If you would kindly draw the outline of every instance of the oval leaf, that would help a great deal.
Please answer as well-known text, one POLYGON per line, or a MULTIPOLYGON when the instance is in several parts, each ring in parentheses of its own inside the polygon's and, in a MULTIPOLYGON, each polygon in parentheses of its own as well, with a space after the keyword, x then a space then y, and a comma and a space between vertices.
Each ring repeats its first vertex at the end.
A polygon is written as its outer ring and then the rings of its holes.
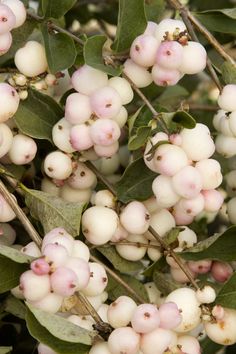
POLYGON ((25 100, 20 102, 19 108, 14 116, 15 121, 18 127, 22 133, 30 136, 37 139, 44 139, 48 140, 52 143, 52 129, 56 122, 63 117, 64 113, 60 106, 49 96, 41 93, 35 90, 28 90, 28 98, 25 100))
POLYGON ((74 324, 70 322, 66 319, 60 316, 43 311, 32 306, 31 304, 27 303, 27 306, 33 314, 39 323, 49 331, 53 336, 62 340, 67 341, 73 343, 81 343, 87 345, 91 345, 95 337, 97 337, 97 331, 89 331, 74 324))
POLYGON ((230 278, 223 286, 219 292, 215 301, 216 303, 224 307, 236 309, 236 273, 234 273, 230 278))
POLYGON ((15 262, 10 259, 3 256, 0 256, 0 275, 1 273, 0 280, 0 293, 3 293, 15 287, 19 284, 19 279, 21 274, 29 268, 26 264, 20 264, 15 262))
POLYGON ((25 188, 26 195, 25 196, 25 201, 30 211, 32 216, 36 219, 40 221, 43 226, 45 234, 56 227, 63 227, 73 236, 79 235, 80 229, 80 225, 81 215, 85 205, 84 203, 75 203, 67 202, 62 199, 40 191, 25 188))
POLYGON ((143 33, 147 25, 147 22, 145 13, 144 0, 119 0, 119 6, 118 23, 116 35, 115 40, 111 48, 116 52, 122 52, 129 49, 134 39, 139 35, 143 33))
POLYGON ((222 66, 221 67, 222 75, 225 83, 228 84, 236 84, 236 66, 229 62, 224 62, 222 66))
POLYGON ((147 140, 151 133, 151 127, 145 126, 143 127, 139 127, 137 130, 135 135, 131 136, 129 140, 128 145, 129 150, 136 150, 143 146, 147 141, 147 140))
POLYGON ((76 0, 42 0, 41 3, 42 11, 45 18, 55 18, 57 19, 65 15, 73 6, 76 2, 76 0))
POLYGON ((171 292, 181 287, 181 285, 173 280, 170 275, 166 274, 163 273, 157 270, 155 270, 153 274, 153 281, 158 289, 159 289, 164 296, 168 295, 171 292))
POLYGON ((14 248, 3 245, 0 244, 0 254, 16 262, 17 263, 30 263, 34 258, 30 256, 24 254, 18 250, 14 248))
POLYGON ((65 341, 63 341, 55 337, 44 327, 40 324, 32 313, 29 309, 27 309, 26 316, 26 324, 30 334, 32 337, 48 346, 58 353, 59 354, 79 354, 77 353, 83 354, 87 354, 90 348, 86 345, 78 343, 73 343, 65 341))
POLYGON ((117 198, 122 202, 126 203, 133 200, 137 200, 142 201, 147 199, 153 195, 152 188, 152 182, 157 175, 157 174, 148 169, 144 162, 142 156, 129 165, 126 169, 120 180, 116 185, 117 198))

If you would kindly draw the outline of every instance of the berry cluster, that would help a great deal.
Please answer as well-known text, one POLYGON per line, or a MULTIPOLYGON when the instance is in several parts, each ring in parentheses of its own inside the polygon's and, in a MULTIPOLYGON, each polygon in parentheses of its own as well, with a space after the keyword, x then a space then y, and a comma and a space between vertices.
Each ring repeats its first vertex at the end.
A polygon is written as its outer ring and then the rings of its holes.
POLYGON ((126 79, 119 77, 108 78, 107 74, 91 67, 87 65, 84 65, 76 71, 75 71, 71 78, 72 86, 77 92, 70 94, 67 98, 65 108, 65 119, 63 120, 64 134, 66 134, 64 147, 61 145, 56 137, 54 139, 54 144, 65 152, 84 151, 93 148, 97 156, 105 157, 109 157, 115 154, 119 147, 118 140, 121 133, 121 128, 125 125, 128 115, 127 111, 123 106, 132 101, 133 97, 133 92, 130 85, 126 79))
POLYGON ((8 52, 11 46, 12 42, 12 36, 10 31, 23 25, 26 19, 26 10, 22 1, 18 0, 2 0, 0 6, 0 56, 8 52))
POLYGON ((124 64, 124 73, 139 87, 147 87, 152 81, 159 86, 170 86, 174 85, 186 74, 196 74, 204 70, 206 63, 206 52, 203 46, 197 42, 190 41, 185 24, 180 20, 166 19, 157 24, 153 22, 149 22, 147 27, 144 33, 136 38, 133 42, 130 49, 130 58, 124 64), (151 67, 151 73, 148 71, 151 67))
POLYGON ((229 84, 224 87, 220 95, 219 94, 218 102, 220 109, 216 114, 213 119, 213 124, 215 128, 220 134, 218 134, 215 143, 217 152, 221 154, 227 158, 231 157, 235 155, 236 147, 236 104, 235 100, 236 94, 236 84, 229 84))
POLYGON ((107 276, 103 267, 97 263, 89 263, 90 252, 88 248, 82 241, 76 240, 62 228, 56 228, 45 235, 42 245, 41 250, 32 242, 21 250, 22 252, 31 256, 37 257, 37 259, 33 260, 30 266, 31 270, 26 271, 21 275, 19 289, 22 293, 25 299, 36 307, 51 313, 56 313, 62 305, 64 298, 74 295, 76 291, 81 291, 87 296, 93 297, 102 294, 107 284, 107 276))
POLYGON ((159 210, 164 209, 170 209, 177 225, 187 225, 191 223, 196 216, 204 210, 210 212, 215 212, 219 210, 223 202, 223 198, 220 192, 214 189, 222 183, 222 177, 220 164, 215 160, 210 158, 215 150, 215 146, 210 134, 208 127, 202 124, 198 123, 194 129, 184 129, 178 134, 168 135, 161 132, 156 134, 147 144, 144 155, 144 160, 147 166, 153 171, 159 174, 153 182, 152 187, 159 210), (153 154, 150 155, 150 151, 156 146, 157 146, 153 154))

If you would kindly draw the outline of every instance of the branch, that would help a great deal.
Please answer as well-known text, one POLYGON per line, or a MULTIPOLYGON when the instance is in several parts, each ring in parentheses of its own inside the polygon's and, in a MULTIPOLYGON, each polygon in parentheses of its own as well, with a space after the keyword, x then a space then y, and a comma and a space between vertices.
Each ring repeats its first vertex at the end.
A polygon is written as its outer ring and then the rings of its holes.
POLYGON ((96 257, 91 255, 90 258, 92 260, 97 263, 101 264, 105 269, 110 276, 114 279, 122 286, 135 298, 137 302, 143 304, 141 303, 146 303, 145 299, 144 299, 136 293, 137 292, 133 289, 122 279, 113 271, 97 258, 96 257))

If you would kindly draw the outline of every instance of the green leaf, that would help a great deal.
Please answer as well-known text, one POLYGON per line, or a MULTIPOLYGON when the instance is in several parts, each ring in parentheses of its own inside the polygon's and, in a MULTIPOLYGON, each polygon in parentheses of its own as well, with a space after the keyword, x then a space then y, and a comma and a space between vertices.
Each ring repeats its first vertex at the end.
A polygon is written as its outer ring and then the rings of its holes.
POLYGON ((222 346, 212 341, 207 337, 204 340, 200 341, 201 348, 202 350, 202 354, 214 354, 218 353, 218 352, 222 346))
POLYGON ((166 259, 163 255, 160 259, 154 262, 142 272, 142 274, 148 277, 153 277, 153 274, 155 270, 163 270, 167 266, 166 259))
POLYGON ((163 238, 165 242, 169 245, 175 242, 177 239, 181 230, 181 227, 175 227, 171 229, 163 238))
POLYGON ((54 18, 58 19, 66 14, 73 6, 76 2, 76 0, 42 0, 42 11, 45 18, 54 18))
MULTIPOLYGON (((117 299, 120 296, 126 295, 134 299, 135 302, 137 302, 137 298, 134 296, 125 288, 120 283, 115 280, 112 277, 108 276, 108 285, 106 289, 108 293, 109 299, 113 301, 117 299)), ((119 276, 121 278, 140 296, 147 302, 149 302, 149 300, 147 292, 144 285, 134 277, 128 275, 124 275, 118 272, 116 272, 119 276)))
POLYGON ((196 260, 194 261, 205 259, 209 259, 223 261, 228 261, 228 262, 236 260, 236 236, 235 238, 236 230, 236 226, 229 227, 223 234, 217 234, 206 239, 198 243, 198 244, 184 252, 181 253, 181 257, 187 260, 196 260))
POLYGON ((146 17, 145 13, 144 0, 119 0, 119 8, 118 23, 116 35, 115 40, 111 48, 116 52, 121 52, 125 51, 129 49, 134 39, 139 35, 143 33, 147 25, 146 17))
POLYGON ((8 246, 2 245, 0 243, 0 255, 4 256, 12 260, 17 263, 30 263, 33 259, 33 257, 23 254, 23 253, 16 249, 8 246))
MULTIPOLYGON (((29 309, 27 309, 26 318, 26 324, 29 331, 30 335, 38 341, 43 343, 51 348, 59 354, 79 354, 77 353, 84 354, 88 354, 88 353, 90 349, 91 348, 86 345, 78 343, 73 343, 61 340, 54 336, 44 327, 38 322, 36 318, 29 309)), ((67 322, 66 327, 68 323, 69 325, 69 322, 67 322)))
POLYGON ((28 98, 25 100, 20 102, 19 108, 14 116, 15 121, 18 127, 22 133, 37 139, 45 139, 52 142, 52 129, 56 122, 63 117, 63 111, 59 105, 49 96, 41 93, 35 90, 30 89, 28 92, 28 98))
POLYGON ((225 84, 236 84, 236 66, 229 62, 227 62, 225 61, 221 67, 222 76, 224 80, 225 84))
POLYGON ((103 56, 103 47, 106 41, 107 41, 107 37, 103 35, 96 35, 87 39, 85 43, 83 51, 84 51, 84 57, 85 63, 112 76, 119 76, 121 73, 121 68, 115 68, 109 65, 105 65, 104 63, 103 56))
POLYGON ((43 192, 31 189, 25 188, 26 195, 25 196, 25 202, 29 209, 32 216, 36 219, 40 221, 43 226, 45 234, 57 226, 64 227, 72 236, 78 235, 80 231, 80 224, 81 216, 85 203, 75 203, 67 202, 62 199, 43 192))
POLYGON ((219 32, 221 33, 236 34, 235 17, 234 19, 235 14, 231 11, 231 16, 229 16, 229 11, 224 12, 221 10, 213 10, 211 11, 206 11, 198 13, 194 13, 194 16, 205 26, 211 31, 219 32))
POLYGON ((49 32, 47 24, 42 26, 42 31, 45 48, 48 65, 50 72, 54 74, 63 70, 71 67, 74 63, 77 55, 77 51, 73 39, 66 34, 62 33, 53 33, 49 32))
POLYGON ((158 289, 160 290, 162 294, 166 296, 167 295, 171 292, 181 287, 181 285, 173 280, 169 274, 164 274, 164 273, 157 270, 155 270, 153 274, 153 281, 158 289))
POLYGON ((23 302, 11 295, 9 295, 5 302, 5 311, 19 318, 24 319, 25 319, 26 311, 26 307, 23 303, 23 302))
POLYGON ((145 164, 142 157, 141 157, 129 165, 126 169, 120 180, 116 185, 117 198, 122 202, 126 203, 133 200, 137 200, 142 201, 147 199, 153 194, 152 189, 152 182, 156 176, 156 173, 152 172, 145 164))
POLYGON ((11 47, 9 51, 5 54, 1 56, 0 57, 0 65, 8 61, 14 57, 15 53, 19 48, 23 47, 31 34, 37 25, 37 21, 36 21, 31 18, 28 20, 26 20, 24 24, 16 29, 12 30, 11 32, 13 39, 11 47))
POLYGON ((147 141, 147 140, 151 133, 151 127, 145 126, 138 128, 135 135, 131 136, 129 140, 128 145, 129 150, 136 150, 143 146, 147 141))
POLYGON ((91 345, 95 337, 97 337, 97 331, 89 331, 70 322, 66 319, 60 316, 46 312, 32 306, 31 304, 27 303, 27 306, 32 313, 40 324, 44 327, 55 337, 61 340, 73 343, 81 343, 87 345, 91 345))
POLYGON ((236 273, 234 273, 230 278, 223 286, 219 292, 216 298, 215 302, 220 305, 224 307, 235 309, 236 309, 236 273))
POLYGON ((178 111, 173 114, 172 122, 173 122, 181 126, 182 127, 190 129, 194 128, 196 126, 196 122, 195 120, 188 112, 184 111, 178 111))
POLYGON ((19 279, 21 274, 29 268, 26 264, 20 264, 15 262, 10 259, 3 256, 0 256, 0 275, 1 273, 0 280, 0 293, 3 293, 15 287, 19 284, 19 279))
POLYGON ((150 21, 158 22, 161 20, 163 13, 165 9, 165 1, 163 0, 149 0, 145 2, 145 10, 146 16, 149 22, 150 21))
POLYGON ((111 246, 107 247, 98 247, 97 250, 111 262, 115 269, 123 273, 135 272, 140 270, 144 267, 140 261, 134 262, 126 260, 119 255, 115 248, 115 246, 111 246))
POLYGON ((7 346, 9 347, 4 346, 6 347, 0 347, 0 354, 6 354, 11 352, 12 348, 12 347, 7 346))

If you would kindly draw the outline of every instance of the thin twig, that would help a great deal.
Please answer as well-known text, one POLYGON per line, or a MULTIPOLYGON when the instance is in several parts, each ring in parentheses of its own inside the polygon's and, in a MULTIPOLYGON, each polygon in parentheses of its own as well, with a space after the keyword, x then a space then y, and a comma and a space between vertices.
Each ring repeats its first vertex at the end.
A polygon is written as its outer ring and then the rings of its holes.
POLYGON ((146 301, 141 296, 137 294, 135 290, 132 288, 122 279, 113 271, 97 258, 94 256, 90 255, 90 259, 97 263, 101 264, 105 269, 108 274, 114 279, 122 286, 135 298, 138 303, 145 303, 146 301))

